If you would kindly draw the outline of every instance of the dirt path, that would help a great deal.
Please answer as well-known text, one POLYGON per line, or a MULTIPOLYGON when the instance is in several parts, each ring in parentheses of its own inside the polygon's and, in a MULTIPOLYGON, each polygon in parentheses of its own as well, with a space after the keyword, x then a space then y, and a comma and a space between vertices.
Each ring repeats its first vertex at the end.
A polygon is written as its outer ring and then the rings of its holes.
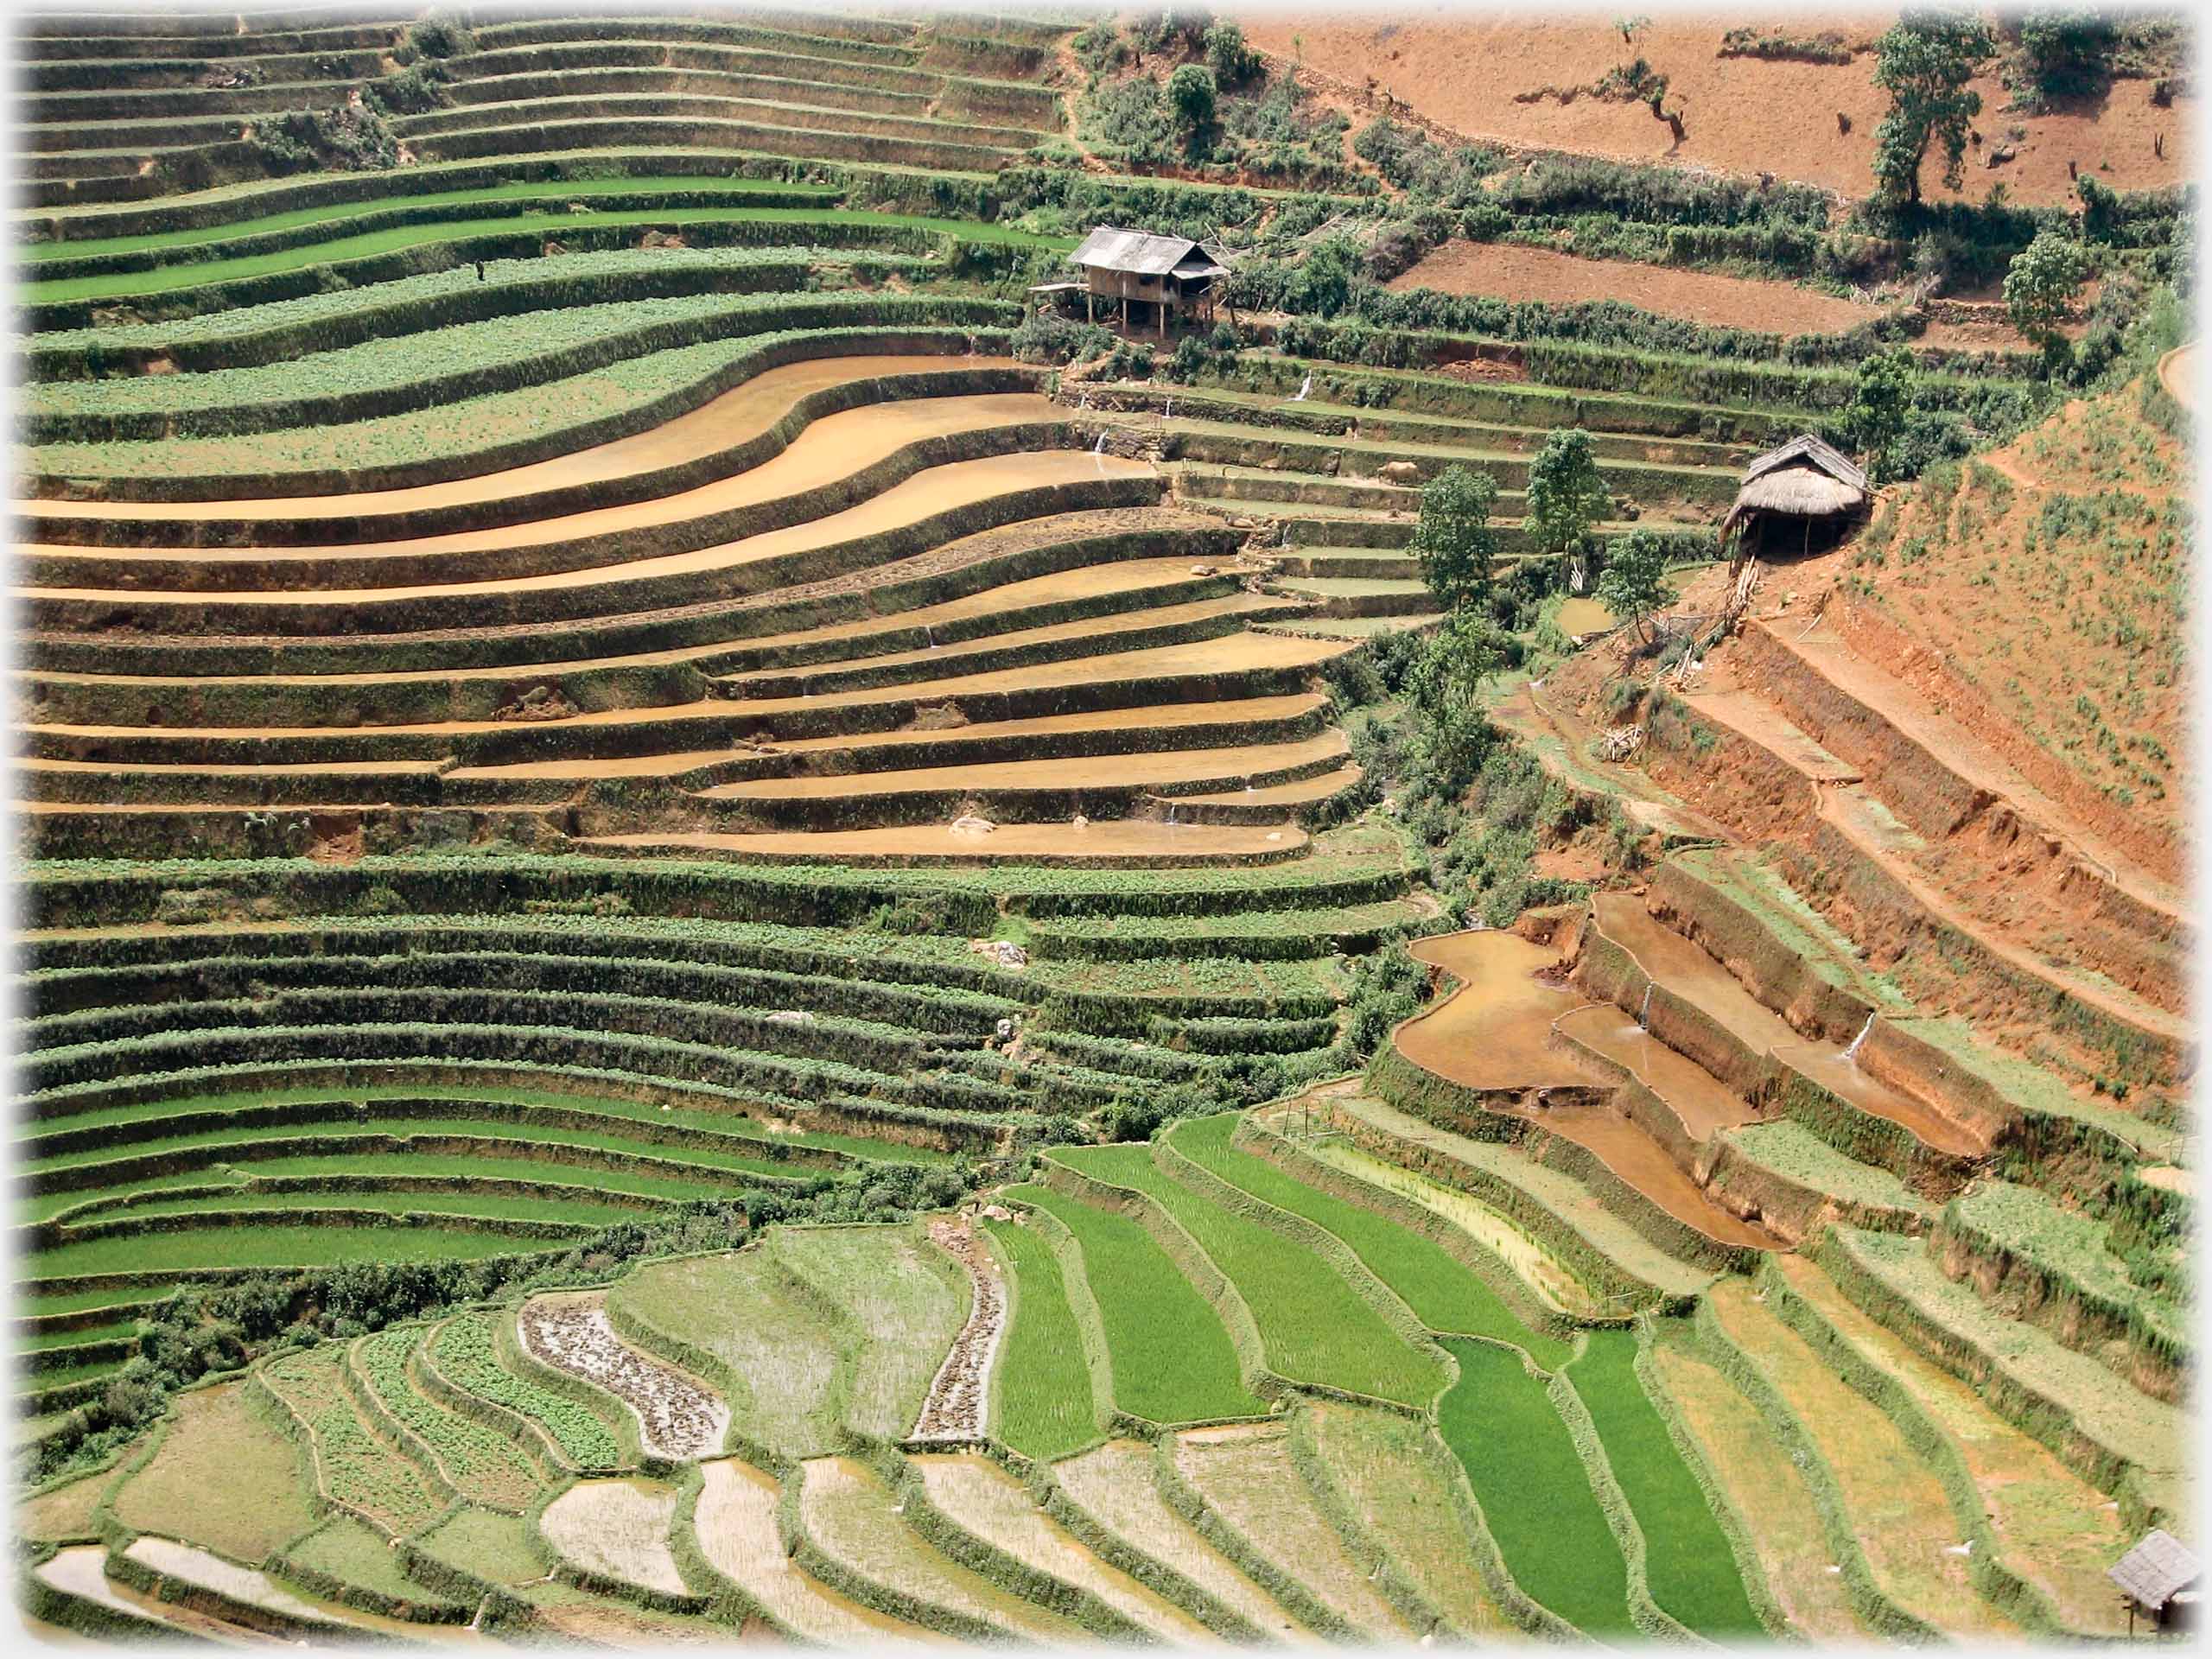
POLYGON ((911 1438, 918 1441, 980 1441, 988 1426, 991 1370, 1007 1322, 1004 1286, 996 1261, 977 1239, 971 1219, 934 1217, 928 1225, 929 1238, 963 1265, 974 1292, 971 1313, 953 1344, 933 1381, 911 1438))
POLYGON ((969 834, 943 824, 819 832, 637 834, 577 840, 576 850, 709 852, 765 861, 849 861, 865 865, 1026 861, 1048 864, 1167 866, 1180 863, 1240 863, 1256 858, 1298 856, 1308 847, 1309 836, 1296 825, 1246 827, 1163 823, 1154 820, 1003 824, 987 834, 969 834))
POLYGON ((2168 392, 2184 408, 2193 411, 2196 406, 2196 389, 2198 372, 2198 342, 2192 342, 2165 354, 2158 364, 2158 378, 2168 392))
POLYGON ((1541 301, 1556 304, 1616 300, 1650 311, 1713 326, 1777 333, 1786 336, 1843 331, 1883 315, 1878 308, 1791 283, 1752 280, 1701 271, 1590 258, 1510 243, 1478 243, 1453 239, 1388 283, 1392 290, 1427 288, 1455 295, 1482 295, 1513 301, 1541 301))

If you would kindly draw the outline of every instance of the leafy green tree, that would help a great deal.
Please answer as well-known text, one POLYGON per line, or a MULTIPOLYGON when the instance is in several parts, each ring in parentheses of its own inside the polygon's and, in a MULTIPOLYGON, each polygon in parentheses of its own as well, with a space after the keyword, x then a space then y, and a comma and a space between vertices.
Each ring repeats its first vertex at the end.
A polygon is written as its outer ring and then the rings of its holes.
POLYGON ((1403 687, 1408 701, 1431 726, 1430 741, 1438 764, 1449 779, 1469 777, 1487 745, 1491 727, 1482 707, 1484 688, 1510 658, 1508 638, 1486 614, 1463 608, 1450 614, 1427 640, 1407 672, 1403 687))
POLYGON ((1218 87, 1228 88, 1240 86, 1261 72, 1262 58, 1248 43, 1239 23, 1224 18, 1214 23, 1205 34, 1206 58, 1218 87))
POLYGON ((1931 142, 1941 145, 1946 162, 1943 181, 1947 188, 1959 188, 1970 122, 1981 110, 1981 99, 1967 85, 1995 48, 1994 39, 1979 17, 1963 11, 1912 10, 1876 41, 1875 86, 1890 95, 1892 106, 1878 128, 1873 169, 1878 184, 1887 197, 1921 202, 1921 164, 1931 142))
POLYGON ((1593 527, 1611 511, 1612 499, 1599 471, 1589 432, 1579 428, 1554 429, 1529 467, 1525 524, 1530 537, 1540 553, 1571 555, 1579 571, 1593 527))
POLYGON ((1648 618, 1663 607, 1671 595, 1664 582, 1667 561, 1666 544, 1657 537, 1641 530, 1613 542, 1606 550, 1605 565, 1596 587, 1596 596, 1618 622, 1635 624, 1641 639, 1649 639, 1648 618))
POLYGON ((2032 9, 2020 15, 2017 31, 2026 74, 2035 91, 2046 97, 2062 97, 2090 92, 2110 76, 2112 54, 2119 38, 2115 17, 2088 8, 2045 6, 2032 9))
POLYGON ((1455 463, 1422 489, 1419 519, 1411 544, 1420 563, 1423 578, 1444 610, 1452 613, 1485 603, 1490 596, 1492 569, 1497 552, 1497 537, 1488 523, 1497 491, 1493 479, 1455 463))
POLYGON ((2063 353, 2066 340, 2059 329, 2086 277, 2087 264, 2081 245, 2054 232, 2038 232, 2032 243, 2012 260, 2004 281, 2003 294, 2011 320, 2022 334, 2042 346, 2048 357, 2063 353))
POLYGON ((1889 353, 1872 354, 1860 361, 1853 402, 1846 408, 1841 424, 1847 444, 1860 455, 1875 483, 1885 482, 1896 478, 1896 447, 1904 433, 1911 405, 1916 370, 1910 349, 1901 346, 1889 353))
POLYGON ((1167 99, 1176 121, 1186 133, 1198 133, 1212 125, 1216 118, 1216 86, 1212 73, 1201 64, 1187 63, 1174 69, 1166 84, 1167 99))

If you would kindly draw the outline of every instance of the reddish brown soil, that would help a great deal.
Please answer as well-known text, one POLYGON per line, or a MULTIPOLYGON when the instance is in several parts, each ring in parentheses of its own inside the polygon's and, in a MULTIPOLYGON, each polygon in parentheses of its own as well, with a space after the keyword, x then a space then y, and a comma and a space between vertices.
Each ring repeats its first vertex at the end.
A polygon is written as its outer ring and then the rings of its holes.
POLYGON ((1612 299, 1700 323, 1794 335, 1842 331, 1881 315, 1879 308, 1790 283, 1743 279, 1709 272, 1595 259, 1510 243, 1471 243, 1455 239, 1446 244, 1388 284, 1394 290, 1425 287, 1454 294, 1566 303, 1612 299))
MULTIPOLYGON (((1427 118, 1472 137, 1646 161, 1665 161, 1809 182, 1858 197, 1869 193, 1875 132, 1887 100, 1872 85, 1872 54, 1862 51, 1846 67, 1718 56, 1720 36, 1734 25, 1803 36, 1840 29, 1849 43, 1871 42, 1892 20, 1895 11, 1660 17, 1640 31, 1631 49, 1594 8, 1557 21, 1459 15, 1457 6, 1432 3, 1343 21, 1255 9, 1237 15, 1255 45, 1286 60, 1296 60, 1357 90, 1374 81, 1377 112, 1385 92, 1427 118), (1682 105, 1687 137, 1676 149, 1668 128, 1641 105, 1596 100, 1514 102, 1516 93, 1588 85, 1637 54, 1670 81, 1669 103, 1682 105), (1837 113, 1848 116, 1853 130, 1839 135, 1837 113)), ((2091 106, 2032 118, 2003 111, 2009 97, 1993 74, 1974 83, 1984 102, 1960 196, 1980 200, 1999 181, 2013 200, 2041 205, 2071 200, 2069 160, 2117 189, 2139 189, 2181 182, 2189 177, 2193 99, 2158 109, 2147 81, 2120 81, 2091 106), (1991 170, 1980 160, 2015 125, 2027 130, 2014 161, 1991 170), (2153 156, 2153 137, 2164 134, 2165 156, 2153 156)), ((1936 164, 1925 168, 1924 190, 1945 198, 1936 164)))

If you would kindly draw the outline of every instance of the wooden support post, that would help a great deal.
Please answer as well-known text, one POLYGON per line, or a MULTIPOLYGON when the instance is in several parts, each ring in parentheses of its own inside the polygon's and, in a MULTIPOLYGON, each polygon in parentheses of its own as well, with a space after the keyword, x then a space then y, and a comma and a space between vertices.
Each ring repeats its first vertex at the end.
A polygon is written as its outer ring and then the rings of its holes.
POLYGON ((1808 556, 1809 553, 1810 533, 1812 526, 1812 518, 1809 514, 1805 517, 1805 527, 1802 548, 1801 551, 1801 556, 1808 556))

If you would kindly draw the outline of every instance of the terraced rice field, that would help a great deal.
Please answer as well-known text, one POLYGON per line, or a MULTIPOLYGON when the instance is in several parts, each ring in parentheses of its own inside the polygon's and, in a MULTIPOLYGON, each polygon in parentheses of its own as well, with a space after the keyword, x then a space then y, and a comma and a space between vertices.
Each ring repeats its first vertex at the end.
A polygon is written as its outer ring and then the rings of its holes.
MULTIPOLYGON (((2068 658, 2133 660, 2101 753, 2145 796, 2093 795, 1953 663, 1976 641, 1923 601, 2026 500, 2094 596, 2123 568, 2158 594, 2187 550, 2177 485, 2180 445, 2150 394, 2069 381, 2074 425, 1892 487, 1835 553, 1774 566, 1668 684, 1583 580, 1632 533, 1666 538, 1670 638, 1721 603, 1715 533, 1757 449, 1846 422, 1872 340, 1713 332, 1626 303, 1585 312, 1421 289, 1468 264, 1423 157, 1249 135, 1373 101, 1275 58, 1236 80, 1228 34, 1073 14, 757 6, 713 14, 48 12, 20 32, 16 467, 18 1523, 31 1628, 261 1643, 342 1637, 651 1647, 762 1637, 814 1643, 2110 1637, 2122 1624, 2105 1571, 2150 1526, 2188 1533, 2187 926, 2161 735, 2186 669, 2162 619, 2068 658), (1426 487, 1457 467, 1491 484, 1495 615, 1518 629, 1479 786, 1442 801, 1410 671, 1444 614, 1414 548, 1426 487), (1087 229, 1197 230, 1256 292, 1230 324, 1082 333, 1038 315, 1087 229), (1218 156, 1166 169, 1100 135, 1100 106, 1190 60, 1222 75, 1218 156), (1586 432, 1605 497, 1573 562, 1547 548, 1536 457, 1566 428, 1586 432), (1412 268, 1323 305, 1307 279, 1387 256, 1413 226, 1412 268)), ((1714 261, 1829 258, 1856 283, 1928 260, 1845 203, 1546 158, 1484 180, 1506 251, 1616 233, 1710 285, 1714 261)), ((1956 325, 1907 318, 1913 446, 1978 442, 2039 407, 2051 365, 1948 353, 1956 325)), ((2099 236, 2100 319, 2170 275, 2171 204, 2121 196, 2099 236)), ((2105 627, 2092 604, 2023 590, 2022 614, 2105 627)), ((1985 264, 2026 222, 1961 207, 1985 264)))

